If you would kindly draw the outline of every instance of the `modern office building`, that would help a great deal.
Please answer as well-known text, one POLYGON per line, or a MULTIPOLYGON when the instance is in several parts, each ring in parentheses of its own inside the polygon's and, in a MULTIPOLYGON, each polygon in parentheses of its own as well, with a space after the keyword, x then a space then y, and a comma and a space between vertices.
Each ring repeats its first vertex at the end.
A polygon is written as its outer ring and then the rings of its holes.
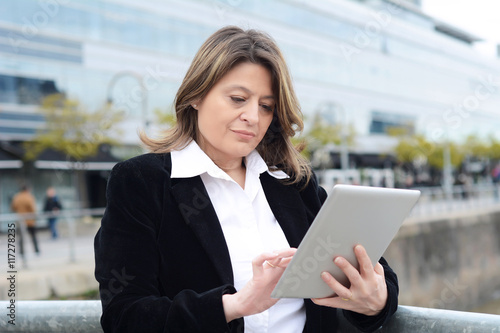
POLYGON ((339 0, 317 1, 292 0, 254 1, 232 0, 94 0, 19 0, 0 2, 0 213, 8 212, 8 200, 25 179, 33 185, 37 197, 41 200, 46 186, 54 185, 64 197, 76 205, 100 206, 104 199, 95 199, 102 190, 112 162, 131 154, 115 148, 104 149, 82 178, 87 184, 80 194, 75 191, 75 182, 63 156, 41 156, 33 163, 23 162, 19 152, 20 143, 30 139, 45 122, 39 111, 43 97, 60 92, 69 98, 77 100, 89 110, 97 109, 109 101, 126 112, 126 121, 117 125, 123 130, 119 140, 125 145, 136 145, 138 126, 154 131, 154 110, 171 110, 174 95, 191 59, 204 40, 220 27, 228 24, 264 30, 274 37, 282 49, 290 67, 306 121, 318 113, 330 122, 353 125, 356 132, 356 143, 349 148, 351 155, 360 157, 352 163, 371 163, 365 157, 387 154, 395 144, 395 139, 386 134, 391 127, 402 127, 411 133, 421 133, 438 142, 446 138, 459 140, 468 133, 500 136, 500 60, 483 57, 470 46, 481 38, 431 18, 419 10, 419 1, 355 1, 339 0))

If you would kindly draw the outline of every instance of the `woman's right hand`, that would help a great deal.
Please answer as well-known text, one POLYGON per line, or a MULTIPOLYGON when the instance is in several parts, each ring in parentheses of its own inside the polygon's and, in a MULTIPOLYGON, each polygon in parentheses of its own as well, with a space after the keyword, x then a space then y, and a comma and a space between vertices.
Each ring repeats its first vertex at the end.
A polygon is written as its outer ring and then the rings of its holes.
POLYGON ((222 300, 227 323, 238 318, 251 315, 265 311, 276 303, 278 299, 271 298, 271 293, 296 251, 295 247, 277 251, 273 253, 264 253, 253 259, 252 263, 253 277, 243 288, 234 294, 224 294, 222 300))

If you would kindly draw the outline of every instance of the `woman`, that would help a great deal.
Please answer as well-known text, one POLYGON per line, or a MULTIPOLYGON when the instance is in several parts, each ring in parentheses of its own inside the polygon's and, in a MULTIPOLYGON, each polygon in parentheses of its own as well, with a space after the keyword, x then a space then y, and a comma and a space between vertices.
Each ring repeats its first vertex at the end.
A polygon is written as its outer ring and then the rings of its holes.
POLYGON ((351 280, 351 288, 345 288, 326 272, 322 278, 339 296, 315 300, 291 299, 271 299, 270 294, 326 197, 325 191, 318 186, 307 163, 292 145, 290 139, 302 126, 300 109, 283 56, 271 37, 253 30, 244 31, 236 27, 226 27, 213 34, 198 51, 177 93, 175 104, 177 123, 162 139, 141 138, 152 152, 118 164, 110 176, 107 192, 108 205, 95 241, 96 277, 99 282, 103 311, 101 322, 105 332, 331 332, 337 327, 336 309, 345 309, 344 314, 354 325, 365 331, 377 330, 397 309, 397 278, 383 258, 374 268, 362 246, 357 246, 355 252, 361 265, 360 273, 343 258, 336 258, 335 262, 351 280))

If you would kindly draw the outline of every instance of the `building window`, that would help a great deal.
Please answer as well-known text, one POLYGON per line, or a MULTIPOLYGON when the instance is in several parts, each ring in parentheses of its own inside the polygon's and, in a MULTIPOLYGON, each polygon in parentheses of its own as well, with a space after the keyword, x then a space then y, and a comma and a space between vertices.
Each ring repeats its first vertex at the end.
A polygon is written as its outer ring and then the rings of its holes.
POLYGON ((5 75, 0 75, 0 103, 5 103, 29 105, 36 105, 40 104, 43 98, 49 95, 61 92, 56 87, 54 81, 5 75))
POLYGON ((371 115, 370 134, 384 134, 391 135, 402 134, 411 135, 415 133, 415 117, 393 113, 383 112, 377 111, 373 111, 371 115))

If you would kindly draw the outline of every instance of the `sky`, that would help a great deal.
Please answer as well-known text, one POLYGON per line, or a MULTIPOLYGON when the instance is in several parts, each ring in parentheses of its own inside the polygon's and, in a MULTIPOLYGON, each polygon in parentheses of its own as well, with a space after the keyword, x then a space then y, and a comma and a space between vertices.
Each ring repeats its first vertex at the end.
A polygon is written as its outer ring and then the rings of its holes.
POLYGON ((479 43, 476 47, 480 52, 490 56, 495 56, 496 52, 496 45, 500 43, 500 0, 422 0, 422 10, 428 14, 441 20, 456 26, 486 40, 487 41, 479 43))

